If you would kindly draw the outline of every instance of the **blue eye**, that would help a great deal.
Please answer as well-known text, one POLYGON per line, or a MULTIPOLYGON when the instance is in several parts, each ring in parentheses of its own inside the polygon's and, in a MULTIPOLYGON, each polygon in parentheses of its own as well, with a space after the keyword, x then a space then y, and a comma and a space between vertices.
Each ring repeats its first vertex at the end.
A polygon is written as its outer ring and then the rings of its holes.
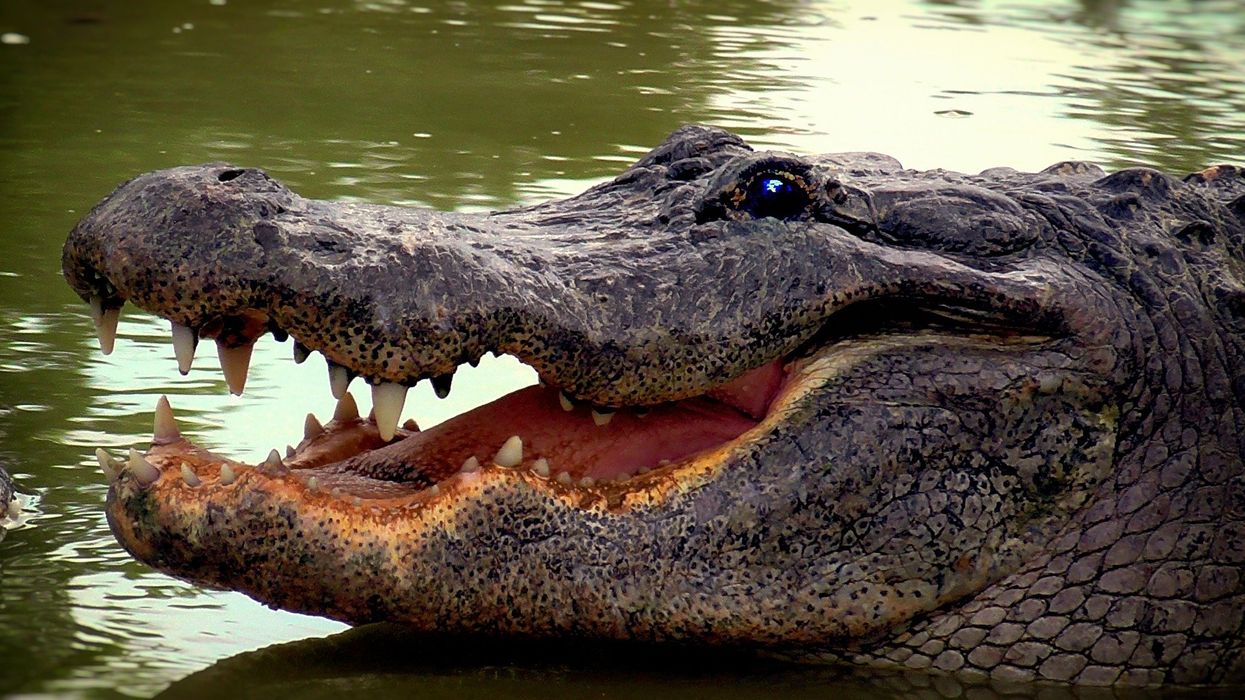
POLYGON ((750 180, 745 190, 743 208, 757 218, 770 217, 784 219, 797 215, 804 211, 808 203, 808 197, 804 189, 796 184, 793 179, 783 174, 769 172, 757 175, 750 180))
POLYGON ((778 178, 766 178, 762 180, 762 187, 765 193, 770 195, 788 192, 792 189, 792 185, 778 178))

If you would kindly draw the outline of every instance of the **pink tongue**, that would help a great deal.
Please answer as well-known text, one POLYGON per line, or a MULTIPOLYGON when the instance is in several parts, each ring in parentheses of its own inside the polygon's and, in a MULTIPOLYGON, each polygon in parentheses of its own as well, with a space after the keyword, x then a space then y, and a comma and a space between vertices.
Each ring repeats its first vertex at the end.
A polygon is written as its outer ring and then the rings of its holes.
MULTIPOLYGON (((587 406, 568 412, 561 409, 556 388, 528 387, 416 434, 384 450, 390 457, 418 465, 428 474, 446 475, 456 470, 472 455, 487 465, 507 438, 517 434, 523 441, 523 462, 528 465, 537 458, 547 458, 553 475, 566 470, 576 479, 587 475, 599 480, 636 473, 642 467, 655 468, 664 460, 675 461, 735 438, 756 424, 732 405, 705 398, 691 399, 651 410, 644 418, 627 409, 620 409, 605 426, 596 426, 587 406)), ((726 395, 751 407, 758 406, 757 394, 771 391, 772 381, 753 382, 726 395)))

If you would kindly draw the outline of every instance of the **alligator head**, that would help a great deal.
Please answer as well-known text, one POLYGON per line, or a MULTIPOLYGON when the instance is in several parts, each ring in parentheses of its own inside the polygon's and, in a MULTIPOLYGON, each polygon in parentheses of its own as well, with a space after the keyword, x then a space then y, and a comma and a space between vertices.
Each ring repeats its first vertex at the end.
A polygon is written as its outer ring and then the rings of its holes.
POLYGON ((1105 175, 1094 166, 1067 162, 1033 175, 1000 168, 976 176, 908 170, 879 154, 796 155, 756 151, 726 131, 685 126, 614 180, 567 199, 483 216, 303 199, 259 171, 219 164, 163 170, 124 183, 76 226, 64 248, 64 276, 93 311, 107 350, 124 301, 171 320, 176 355, 185 372, 200 338, 215 339, 230 389, 241 394, 252 344, 264 333, 293 338, 296 360, 315 350, 327 357, 339 411, 327 425, 309 416, 305 439, 290 453, 248 466, 185 441, 162 401, 152 447, 122 465, 101 454, 112 481, 106 510, 115 535, 135 557, 184 580, 239 590, 271 605, 358 623, 389 618, 426 630, 756 645, 771 651, 867 663, 1101 684, 1222 681, 1245 676, 1245 495, 1245 335, 1245 177, 1226 165, 1179 180, 1146 168, 1105 175), (543 381, 426 430, 398 423, 407 387, 427 378, 444 394, 456 367, 490 352, 511 354, 536 369, 543 381), (353 376, 372 384, 375 415, 361 419, 346 389, 353 376))

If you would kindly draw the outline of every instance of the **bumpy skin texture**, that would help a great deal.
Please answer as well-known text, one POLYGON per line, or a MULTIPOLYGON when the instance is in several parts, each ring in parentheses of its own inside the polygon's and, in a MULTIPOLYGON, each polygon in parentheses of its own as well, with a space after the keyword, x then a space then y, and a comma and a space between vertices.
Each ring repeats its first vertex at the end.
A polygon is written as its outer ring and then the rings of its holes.
POLYGON ((488 470, 433 499, 399 509, 359 507, 255 470, 222 487, 208 474, 198 489, 164 478, 147 488, 125 472, 109 492, 109 519, 121 542, 143 561, 192 581, 242 590, 273 605, 356 621, 396 619, 421 628, 537 636, 566 635, 755 645, 794 655, 1015 679, 1045 679, 1089 684, 1230 683, 1245 680, 1245 175, 1225 165, 1180 180, 1146 168, 1105 175, 1094 166, 1067 162, 1033 175, 1000 168, 977 175, 908 171, 885 155, 757 153, 726 131, 686 126, 619 177, 568 200, 482 216, 303 200, 258 171, 213 164, 148 174, 121 186, 76 227, 65 247, 65 275, 79 295, 132 303, 193 328, 230 327, 217 319, 261 314, 309 347, 369 378, 413 383, 491 350, 514 353, 576 398, 611 407, 647 404, 693 396, 778 356, 798 357, 795 387, 756 430, 724 450, 610 491, 558 486, 524 471, 488 470), (804 193, 803 206, 762 217, 748 194, 756 173, 782 173, 804 193), (911 322, 912 308, 934 314, 940 322, 911 322))

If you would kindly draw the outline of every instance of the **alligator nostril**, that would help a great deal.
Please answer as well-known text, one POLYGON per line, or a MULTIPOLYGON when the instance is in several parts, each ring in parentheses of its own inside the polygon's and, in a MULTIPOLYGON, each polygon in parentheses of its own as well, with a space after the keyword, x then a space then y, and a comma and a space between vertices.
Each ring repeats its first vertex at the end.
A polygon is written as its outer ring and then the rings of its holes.
POLYGON ((242 175, 245 171, 241 169, 232 169, 220 172, 217 177, 219 182, 228 182, 242 175))

